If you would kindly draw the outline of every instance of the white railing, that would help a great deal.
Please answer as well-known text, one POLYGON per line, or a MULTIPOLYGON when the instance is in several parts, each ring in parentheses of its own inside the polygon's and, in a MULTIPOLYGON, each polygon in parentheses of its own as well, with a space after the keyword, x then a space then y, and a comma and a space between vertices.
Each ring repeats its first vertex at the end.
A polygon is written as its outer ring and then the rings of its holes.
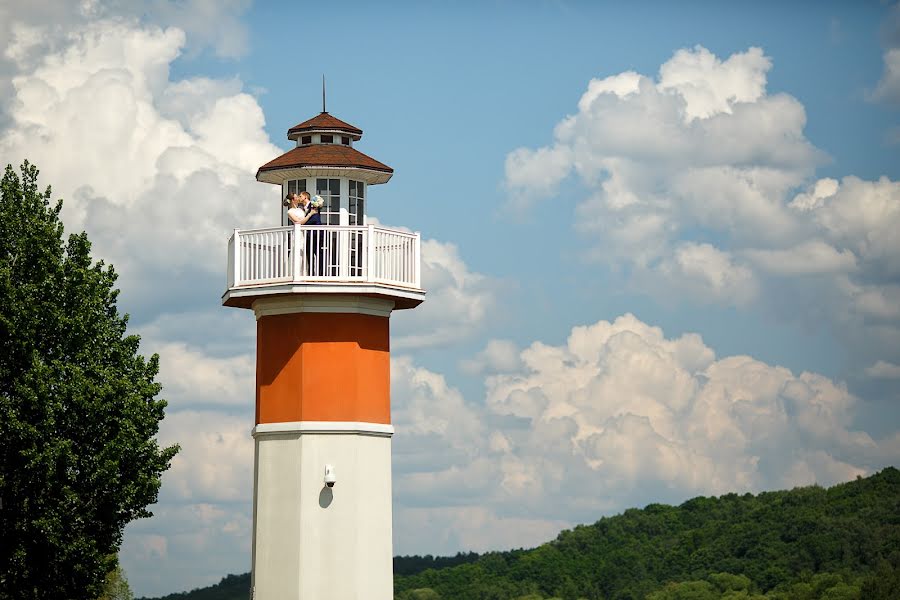
POLYGON ((382 283, 420 289, 420 234, 369 225, 365 226, 294 226, 249 230, 235 230, 228 243, 228 288, 291 282, 361 282, 382 283))

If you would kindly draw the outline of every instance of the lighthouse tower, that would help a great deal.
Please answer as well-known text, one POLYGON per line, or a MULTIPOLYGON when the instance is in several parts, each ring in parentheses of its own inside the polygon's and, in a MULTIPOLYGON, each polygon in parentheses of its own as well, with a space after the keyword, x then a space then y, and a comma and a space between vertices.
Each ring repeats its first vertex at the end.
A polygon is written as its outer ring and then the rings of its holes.
POLYGON ((256 395, 252 567, 252 597, 258 600, 390 600, 393 596, 392 565, 391 446, 389 323, 391 311, 414 308, 425 298, 420 283, 420 234, 373 225, 367 218, 370 186, 388 182, 394 170, 354 148, 363 131, 324 112, 287 130, 296 147, 259 168, 256 180, 281 186, 281 199, 288 193, 306 191, 323 197, 322 226, 290 225, 283 209, 280 227, 234 231, 228 246, 228 278, 223 305, 253 310, 257 325, 256 395))

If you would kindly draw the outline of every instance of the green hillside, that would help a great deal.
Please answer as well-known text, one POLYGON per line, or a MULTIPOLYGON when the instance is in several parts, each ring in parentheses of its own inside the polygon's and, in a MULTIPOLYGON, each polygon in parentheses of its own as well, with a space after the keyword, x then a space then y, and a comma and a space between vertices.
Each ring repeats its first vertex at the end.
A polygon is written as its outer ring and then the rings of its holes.
MULTIPOLYGON (((399 600, 536 600, 547 598, 605 600, 740 600, 900 600, 900 470, 889 468, 875 475, 827 489, 816 486, 786 491, 692 499, 677 507, 655 504, 560 533, 556 540, 533 549, 442 558, 424 557, 399 557, 395 559, 395 597, 399 600)), ((162 600, 246 600, 250 577, 231 575, 213 587, 167 596, 162 600)))
POLYGON ((556 540, 532 550, 485 554, 475 563, 395 579, 397 598, 462 600, 560 597, 564 599, 670 599, 747 598, 759 594, 782 599, 900 598, 900 471, 891 467, 874 476, 826 489, 815 486, 786 491, 692 499, 678 507, 655 504, 560 533, 556 540))

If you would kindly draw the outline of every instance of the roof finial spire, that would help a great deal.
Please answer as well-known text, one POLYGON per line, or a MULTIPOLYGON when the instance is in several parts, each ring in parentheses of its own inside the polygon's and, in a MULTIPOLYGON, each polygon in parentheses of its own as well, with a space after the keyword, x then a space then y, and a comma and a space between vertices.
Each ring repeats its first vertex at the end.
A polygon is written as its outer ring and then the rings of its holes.
POLYGON ((325 76, 323 73, 322 78, 322 111, 323 113, 327 112, 326 109, 326 97, 325 80, 325 76))

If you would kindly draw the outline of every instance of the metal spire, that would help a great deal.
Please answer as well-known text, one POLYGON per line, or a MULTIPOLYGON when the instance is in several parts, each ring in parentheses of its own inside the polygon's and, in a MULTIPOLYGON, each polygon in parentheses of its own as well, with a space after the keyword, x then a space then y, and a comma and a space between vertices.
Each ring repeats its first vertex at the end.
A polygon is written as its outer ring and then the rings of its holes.
POLYGON ((326 94, 325 77, 323 73, 322 78, 322 111, 323 113, 327 112, 326 109, 326 94))

